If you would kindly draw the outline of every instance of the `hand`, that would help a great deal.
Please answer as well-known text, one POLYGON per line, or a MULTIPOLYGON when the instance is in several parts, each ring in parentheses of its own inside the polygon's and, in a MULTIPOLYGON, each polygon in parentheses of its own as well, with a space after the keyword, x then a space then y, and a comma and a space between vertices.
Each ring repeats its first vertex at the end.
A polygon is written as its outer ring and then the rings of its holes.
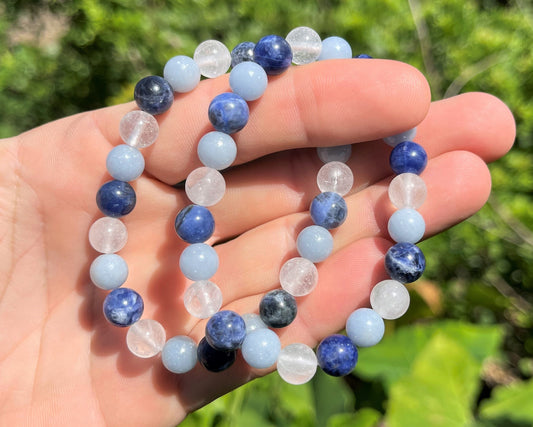
MULTIPOLYGON (((389 147, 378 139, 419 125, 415 140, 423 145, 431 159, 423 176, 428 188, 428 199, 420 210, 426 221, 426 238, 457 223, 480 210, 490 192, 490 176, 486 164, 504 155, 514 140, 514 119, 505 105, 492 96, 473 92, 430 104, 430 92, 422 74, 405 64, 375 59, 322 62, 289 69, 283 76, 272 78, 263 97, 251 104, 250 122, 236 137, 238 148, 237 166, 224 173, 228 188, 224 199, 212 208, 217 226, 212 240, 222 263, 213 280, 223 290, 224 307, 242 314, 255 311, 264 292, 279 287, 278 274, 283 262, 296 254, 295 242, 298 231, 311 223, 307 209, 317 192, 315 177, 321 163, 312 147, 354 143, 350 164, 355 176, 354 189, 347 198, 349 212, 347 222, 334 232, 335 253, 319 265, 320 282, 313 294, 298 300, 299 314, 291 326, 278 331, 283 345, 298 341, 313 346, 324 336, 342 329, 349 312, 368 303, 370 288, 384 277, 383 256, 389 246, 386 223, 393 210, 385 194, 392 174, 388 165, 389 147)), ((110 179, 105 170, 105 159, 110 149, 121 142, 117 127, 123 114, 136 108, 132 103, 67 117, 0 143, 0 273, 0 418, 8 425, 43 423, 77 425, 175 425, 189 412, 266 371, 251 371, 241 359, 227 371, 213 375, 198 365, 192 372, 178 376, 165 370, 158 358, 140 360, 128 352, 125 341, 126 330, 109 325, 101 312, 105 293, 90 282, 88 270, 97 253, 89 246, 87 235, 90 225, 101 216, 94 201, 99 186, 110 179)), ((181 297, 188 284, 178 269, 178 259, 185 245, 173 232, 175 214, 189 203, 183 191, 172 186, 200 165, 195 151, 198 140, 209 128, 206 111, 212 97, 229 89, 227 76, 204 82, 190 94, 178 95, 171 110, 158 118, 161 130, 157 143, 143 151, 147 162, 145 174, 133 184, 138 196, 137 208, 124 219, 130 236, 122 255, 131 269, 126 285, 138 291, 145 299, 144 317, 161 321, 169 337, 184 334, 201 340, 205 324, 186 313, 181 297)))

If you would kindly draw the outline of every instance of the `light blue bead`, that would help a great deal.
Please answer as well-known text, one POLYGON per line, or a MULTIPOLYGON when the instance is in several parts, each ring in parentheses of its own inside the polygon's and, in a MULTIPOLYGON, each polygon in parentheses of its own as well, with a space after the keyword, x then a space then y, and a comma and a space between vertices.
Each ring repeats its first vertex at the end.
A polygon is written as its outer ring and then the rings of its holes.
POLYGON ((131 181, 136 179, 143 173, 145 165, 145 161, 143 156, 139 150, 127 144, 122 144, 113 148, 107 156, 106 165, 109 174, 115 179, 119 181, 131 181))
POLYGON ((192 58, 186 56, 180 55, 168 60, 164 68, 164 77, 170 84, 175 92, 185 93, 194 89, 198 84, 200 80, 200 71, 198 66, 192 58))
POLYGON ((257 329, 267 328, 267 325, 264 323, 259 315, 254 313, 247 313, 242 315, 242 317, 245 322, 246 328, 246 332, 249 333, 257 329))
POLYGON ((384 142, 393 147, 394 147, 399 144, 406 141, 412 141, 416 135, 417 128, 416 127, 403 132, 398 134, 383 138, 384 142))
POLYGON ((92 263, 90 269, 90 277, 94 284, 98 287, 105 290, 111 290, 120 287, 126 280, 128 276, 128 266, 125 260, 120 256, 116 254, 104 254, 97 257, 92 263))
POLYGON ((161 356, 163 365, 170 371, 174 373, 184 373, 193 369, 197 361, 197 345, 192 339, 186 336, 176 336, 169 339, 165 344, 162 350, 161 356))
POLYGON ((241 349, 243 357, 248 364, 253 368, 262 369, 271 367, 277 360, 281 347, 280 340, 276 333, 269 329, 258 329, 246 335, 241 349))
POLYGON ((312 262, 317 263, 323 261, 330 255, 333 248, 333 238, 328 230, 320 226, 313 225, 303 229, 299 234, 297 240, 297 248, 301 257, 306 258, 312 262))
POLYGON ((239 95, 247 101, 252 101, 260 98, 266 89, 268 82, 268 78, 266 72, 261 66, 254 62, 241 62, 234 67, 230 74, 229 81, 230 86, 233 92, 239 95))
POLYGON ((421 214, 412 208, 403 208, 393 213, 390 218, 388 224, 388 229, 390 237, 396 242, 403 242, 416 243, 423 237, 425 230, 425 222, 421 214))
POLYGON ((337 161, 345 163, 349 160, 352 150, 352 145, 340 145, 342 146, 324 147, 317 147, 317 152, 318 156, 322 162, 327 163, 333 161, 337 161))
POLYGON ((384 334, 385 328, 384 322, 377 312, 369 308, 361 308, 356 310, 348 317, 346 325, 346 332, 348 336, 357 347, 369 347, 375 345, 380 342, 384 334))
POLYGON ((225 133, 216 131, 206 133, 200 140, 197 149, 197 150, 200 161, 206 166, 218 170, 222 170, 230 166, 234 162, 237 152, 237 147, 235 142, 231 136, 225 133))
POLYGON ((204 243, 196 243, 188 246, 182 253, 180 257, 179 264, 181 270, 184 275, 191 280, 196 281, 209 279, 214 275, 218 268, 219 262, 218 256, 215 250, 210 246, 204 243))
POLYGON ((339 59, 352 58, 352 50, 350 46, 347 41, 342 38, 335 36, 326 38, 322 42, 322 48, 318 61, 322 60, 331 59, 339 59))

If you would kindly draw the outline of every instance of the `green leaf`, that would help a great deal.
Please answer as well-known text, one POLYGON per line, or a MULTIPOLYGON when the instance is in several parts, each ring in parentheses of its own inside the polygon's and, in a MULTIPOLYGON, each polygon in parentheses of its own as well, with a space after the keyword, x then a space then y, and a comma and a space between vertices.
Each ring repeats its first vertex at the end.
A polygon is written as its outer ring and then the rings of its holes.
POLYGON ((323 426, 333 415, 343 413, 348 411, 354 407, 354 396, 351 390, 341 378, 332 377, 326 374, 319 368, 311 383, 313 387, 317 424, 323 426))
POLYGON ((533 424, 533 380, 525 382, 515 382, 508 386, 501 386, 494 389, 491 399, 483 401, 480 407, 480 414, 481 418, 490 420, 502 418, 517 422, 525 422, 533 424))
POLYGON ((370 408, 364 408, 355 413, 348 413, 336 414, 332 416, 328 419, 327 427, 344 427, 348 426, 353 427, 373 427, 377 425, 381 418, 382 414, 374 409, 370 408))

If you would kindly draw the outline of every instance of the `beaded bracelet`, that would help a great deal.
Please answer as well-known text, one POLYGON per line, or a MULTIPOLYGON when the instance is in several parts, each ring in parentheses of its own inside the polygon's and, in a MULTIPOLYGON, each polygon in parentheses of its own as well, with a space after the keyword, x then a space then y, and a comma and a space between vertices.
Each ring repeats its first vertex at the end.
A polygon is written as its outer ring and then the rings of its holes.
POLYGON ((330 37, 322 41, 315 31, 306 27, 297 27, 284 38, 274 35, 266 36, 257 43, 245 42, 238 45, 230 52, 222 43, 212 40, 201 43, 195 51, 194 59, 180 55, 169 60, 164 68, 164 77, 149 76, 136 83, 134 97, 140 109, 126 114, 120 122, 120 134, 125 144, 114 147, 106 159, 107 170, 114 179, 104 184, 97 193, 97 206, 106 216, 97 220, 90 228, 89 239, 93 248, 102 254, 93 261, 89 272, 93 283, 100 288, 111 291, 105 298, 103 309, 106 319, 115 326, 129 327, 126 340, 129 350, 138 357, 147 358, 161 353, 162 362, 169 371, 180 374, 190 371, 198 362, 211 372, 218 372, 231 367, 240 348, 245 361, 253 368, 269 368, 276 364, 279 375, 290 384, 303 384, 311 379, 319 366, 328 374, 338 377, 350 373, 358 361, 358 348, 376 345, 384 335, 384 319, 396 319, 404 314, 409 304, 409 294, 404 284, 418 280, 425 268, 424 256, 416 244, 425 233, 425 222, 417 210, 426 198, 426 187, 419 175, 427 165, 427 155, 421 146, 412 142, 416 129, 383 139, 391 146, 390 164, 396 175, 389 187, 389 199, 399 209, 389 218, 388 228, 390 236, 396 243, 385 255, 385 267, 390 278, 375 285, 370 294, 371 308, 356 309, 346 322, 346 335, 334 334, 323 339, 315 351, 300 342, 282 347, 278 336, 272 329, 287 327, 297 316, 296 298, 310 294, 319 281, 316 265, 328 257, 333 249, 333 238, 328 230, 339 227, 346 219, 347 207, 343 197, 351 190, 354 175, 346 164, 351 154, 351 145, 316 149, 324 164, 316 176, 320 192, 311 202, 310 215, 315 225, 304 228, 298 235, 296 245, 300 256, 287 260, 280 269, 280 288, 269 292, 260 301, 259 314, 249 313, 242 316, 230 310, 219 311, 222 305, 222 291, 210 279, 218 269, 217 252, 205 242, 213 235, 215 221, 208 208, 221 200, 225 191, 225 179, 219 171, 230 166, 236 158, 237 148, 231 134, 238 132, 247 124, 249 113, 247 102, 260 98, 267 86, 268 76, 281 74, 293 63, 304 64, 319 60, 353 57, 351 49, 345 39, 330 37), (158 124, 154 117, 168 110, 173 103, 174 92, 183 93, 194 89, 200 81, 200 75, 210 78, 224 74, 232 65, 229 81, 232 92, 222 93, 213 99, 207 112, 214 129, 199 140, 198 154, 203 166, 192 171, 185 181, 185 191, 192 203, 177 214, 174 227, 179 237, 188 244, 180 256, 180 270, 192 283, 184 292, 184 304, 189 314, 202 319, 208 318, 204 338, 197 344, 188 336, 176 336, 167 340, 163 326, 153 319, 141 319, 144 308, 143 300, 136 291, 122 286, 129 275, 125 259, 116 254, 127 242, 127 229, 119 218, 130 213, 136 205, 136 193, 128 182, 140 177, 144 169, 144 159, 139 150, 152 144, 158 137, 158 124))

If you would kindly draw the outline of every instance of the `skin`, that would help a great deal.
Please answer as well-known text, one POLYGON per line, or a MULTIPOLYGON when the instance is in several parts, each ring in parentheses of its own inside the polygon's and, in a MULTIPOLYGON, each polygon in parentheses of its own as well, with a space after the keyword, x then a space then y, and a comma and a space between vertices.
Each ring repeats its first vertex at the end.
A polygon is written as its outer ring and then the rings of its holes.
MULTIPOLYGON (((239 148, 235 167, 224 173, 228 188, 224 199, 212 208, 217 230, 209 242, 215 245, 222 264, 212 280, 222 288, 225 308, 241 313, 256 312, 262 294, 279 286, 278 275, 282 262, 296 255, 295 239, 300 230, 311 223, 307 209, 316 192, 315 176, 321 164, 312 147, 354 143, 350 164, 355 176, 354 190, 346 197, 349 213, 346 223, 334 232, 334 254, 318 265, 320 282, 313 293, 299 300, 299 313, 294 323, 278 332, 283 345, 298 341, 313 346, 322 338, 341 329, 351 311, 367 304, 371 286, 384 278, 383 255, 392 244, 387 235, 387 219, 394 210, 385 193, 392 177, 388 162, 389 147, 378 139, 418 126, 416 141, 424 146, 430 159, 423 176, 428 188, 428 198, 420 210, 426 221, 426 238, 468 218, 483 206, 490 192, 490 176, 486 163, 498 159, 511 148, 515 134, 514 119, 504 103, 487 94, 471 93, 432 103, 426 79, 409 65, 385 60, 338 60, 290 68, 284 75, 272 78, 264 96, 251 104, 250 122, 235 138, 239 148)), ((178 424, 187 414, 266 371, 250 370, 240 357, 229 371, 213 375, 199 366, 183 376, 166 372, 159 359, 139 359, 128 352, 125 342, 126 330, 108 325, 101 308, 105 293, 91 284, 88 273, 91 262, 98 255, 87 242, 89 226, 101 216, 94 202, 96 190, 110 178, 105 171, 105 157, 112 147, 122 142, 117 130, 121 116, 137 107, 131 103, 63 118, 0 143, 0 419, 8 425, 57 425, 162 426, 178 424)), ((138 291, 145 300, 144 318, 160 320, 169 336, 185 334, 199 341, 206 322, 191 318, 184 309, 181 297, 188 284, 176 267, 185 244, 174 234, 173 223, 176 213, 189 203, 182 189, 172 187, 200 165, 196 153, 197 140, 210 129, 206 109, 213 96, 229 90, 227 76, 202 82, 193 92, 177 96, 170 111, 158 117, 161 133, 155 145, 143 150, 147 163, 145 174, 133 183, 139 199, 134 212, 124 219, 129 231, 128 245, 120 252, 131 269, 126 285, 138 291)))

